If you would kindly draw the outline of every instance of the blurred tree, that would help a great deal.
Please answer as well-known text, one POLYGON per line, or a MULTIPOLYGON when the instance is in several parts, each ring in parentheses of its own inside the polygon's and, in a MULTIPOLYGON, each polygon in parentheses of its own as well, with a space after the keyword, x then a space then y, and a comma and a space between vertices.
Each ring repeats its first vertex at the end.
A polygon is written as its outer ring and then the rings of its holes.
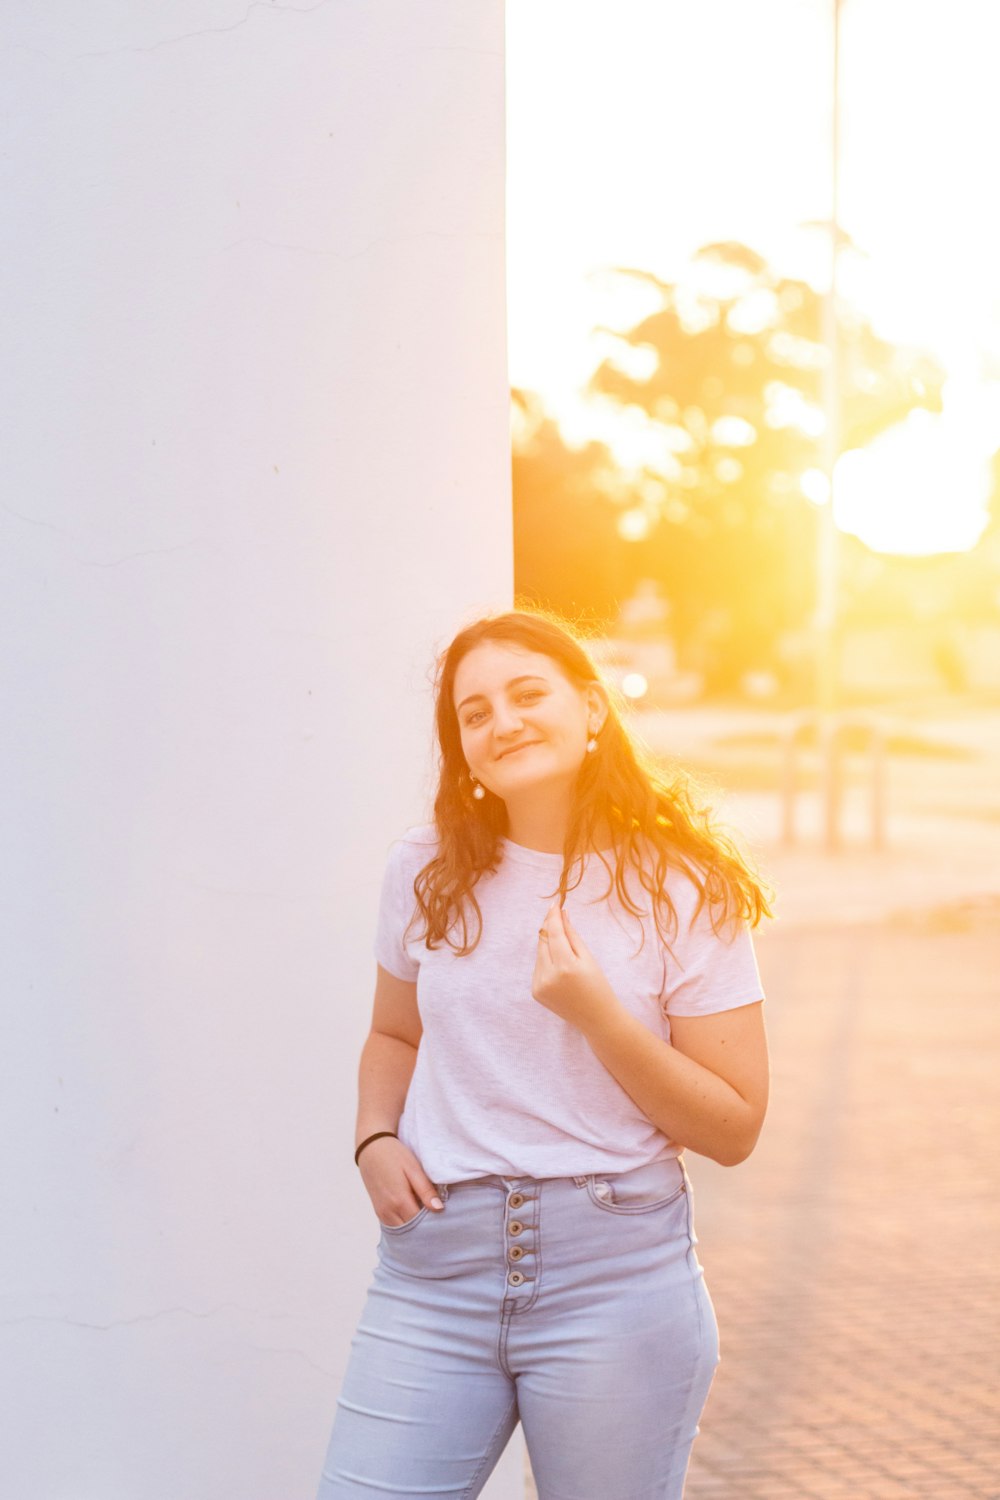
POLYGON ((620 601, 630 590, 627 548, 617 529, 617 508, 605 491, 618 483, 612 454, 604 444, 592 441, 579 450, 567 446, 556 422, 547 416, 537 395, 514 389, 512 395, 514 562, 515 585, 518 596, 559 611, 566 617, 607 631, 617 618, 620 601))
MULTIPOLYGON (((576 512, 571 494, 590 497, 591 514, 578 541, 603 538, 608 552, 582 564, 585 584, 601 582, 603 594, 647 576, 659 579, 672 606, 671 626, 681 666, 703 671, 709 690, 729 691, 751 667, 782 671, 777 645, 784 631, 805 625, 814 607, 817 501, 822 499, 823 372, 829 358, 823 339, 823 297, 806 282, 777 276, 758 253, 736 241, 704 246, 695 254, 683 279, 671 284, 642 269, 614 268, 613 274, 644 282, 655 294, 660 306, 629 330, 599 330, 620 343, 619 356, 606 358, 594 372, 587 388, 592 399, 640 409, 663 442, 658 462, 623 472, 597 444, 573 455, 564 485, 557 432, 549 433, 541 448, 515 456, 515 501, 535 513, 537 534, 551 546, 548 505, 561 505, 561 536, 576 512)), ((863 445, 918 407, 940 411, 944 372, 927 354, 884 342, 856 310, 838 302, 842 450, 863 445)), ((546 564, 539 558, 532 578, 544 581, 546 564)))

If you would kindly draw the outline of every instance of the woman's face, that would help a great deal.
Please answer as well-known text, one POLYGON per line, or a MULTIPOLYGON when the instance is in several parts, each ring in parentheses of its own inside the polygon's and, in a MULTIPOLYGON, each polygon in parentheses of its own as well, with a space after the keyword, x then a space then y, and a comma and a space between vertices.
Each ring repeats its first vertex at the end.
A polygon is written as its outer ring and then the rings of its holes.
POLYGON ((606 710, 597 684, 581 691, 564 676, 560 666, 545 654, 487 640, 469 651, 458 666, 454 682, 454 699, 464 754, 470 770, 485 787, 506 801, 520 791, 558 780, 572 786, 585 756, 588 738, 602 725, 606 710))

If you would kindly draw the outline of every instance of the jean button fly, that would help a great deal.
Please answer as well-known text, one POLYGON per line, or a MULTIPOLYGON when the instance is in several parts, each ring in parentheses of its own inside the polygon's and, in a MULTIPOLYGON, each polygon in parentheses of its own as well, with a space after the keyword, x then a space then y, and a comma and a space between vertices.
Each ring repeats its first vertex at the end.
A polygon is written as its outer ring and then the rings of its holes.
POLYGON ((524 1201, 524 1196, 520 1193, 516 1192, 509 1198, 510 1206, 515 1209, 521 1206, 524 1201))

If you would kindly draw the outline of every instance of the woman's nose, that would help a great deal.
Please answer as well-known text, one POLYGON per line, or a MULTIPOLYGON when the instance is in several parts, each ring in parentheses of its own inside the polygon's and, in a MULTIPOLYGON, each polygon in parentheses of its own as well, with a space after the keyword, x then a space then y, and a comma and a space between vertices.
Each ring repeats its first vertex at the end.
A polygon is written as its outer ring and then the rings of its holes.
POLYGON ((515 732, 521 727, 522 721, 520 715, 514 710, 501 708, 496 711, 495 720, 495 726, 497 734, 502 736, 508 733, 515 732))

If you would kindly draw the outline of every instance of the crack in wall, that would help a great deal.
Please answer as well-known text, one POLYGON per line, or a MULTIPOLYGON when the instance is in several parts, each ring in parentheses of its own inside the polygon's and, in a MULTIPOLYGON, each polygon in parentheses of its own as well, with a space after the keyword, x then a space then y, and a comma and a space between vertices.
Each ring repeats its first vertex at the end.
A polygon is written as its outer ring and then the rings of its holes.
POLYGON ((306 14, 316 11, 330 4, 333 0, 318 0, 317 4, 305 7, 277 4, 272 0, 252 0, 243 17, 230 25, 204 29, 167 38, 147 46, 127 46, 73 54, 74 58, 102 57, 132 53, 152 52, 196 37, 229 33, 238 29, 246 24, 253 10, 259 8, 306 14))
POLYGON ((196 1319, 206 1319, 218 1316, 229 1309, 252 1317, 291 1320, 298 1315, 286 1313, 268 1313, 227 1302, 216 1307, 200 1311, 183 1306, 170 1307, 127 1318, 116 1319, 103 1323, 74 1318, 65 1314, 50 1314, 32 1313, 10 1318, 0 1318, 0 1325, 9 1327, 28 1322, 48 1322, 101 1331, 153 1321, 182 1312, 196 1319))

